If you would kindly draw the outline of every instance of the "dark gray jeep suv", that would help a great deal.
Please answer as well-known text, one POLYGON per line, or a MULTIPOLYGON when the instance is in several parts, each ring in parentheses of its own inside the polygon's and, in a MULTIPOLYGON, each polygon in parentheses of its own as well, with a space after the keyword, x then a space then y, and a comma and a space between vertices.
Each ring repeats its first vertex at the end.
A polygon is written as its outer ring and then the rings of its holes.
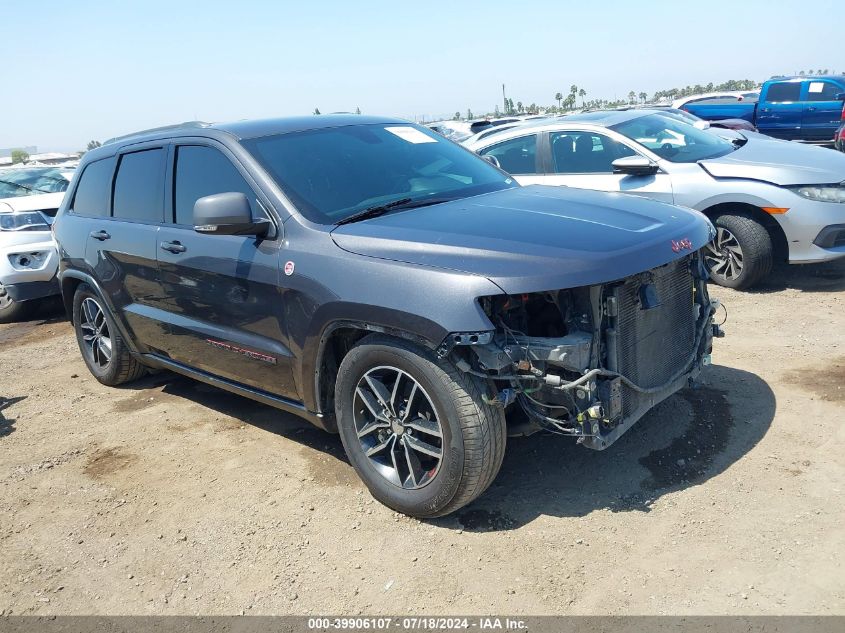
POLYGON ((423 518, 444 515, 470 502, 487 488, 500 468, 507 436, 540 430, 569 435, 593 449, 605 449, 656 403, 687 385, 707 362, 715 328, 700 249, 713 237, 712 225, 697 212, 635 197, 555 187, 521 187, 497 167, 427 129, 399 120, 349 115, 216 124, 189 123, 115 139, 85 155, 55 222, 63 297, 88 368, 102 384, 117 385, 140 377, 149 368, 168 369, 300 415, 326 430, 339 432, 350 462, 376 498, 396 510, 423 518))

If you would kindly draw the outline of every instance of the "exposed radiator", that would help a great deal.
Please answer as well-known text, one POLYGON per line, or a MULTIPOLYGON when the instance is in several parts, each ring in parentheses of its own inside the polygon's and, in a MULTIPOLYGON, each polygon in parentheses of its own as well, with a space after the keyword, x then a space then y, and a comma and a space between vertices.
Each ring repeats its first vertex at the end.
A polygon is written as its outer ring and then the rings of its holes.
MULTIPOLYGON (((694 280, 689 267, 689 258, 685 258, 636 277, 616 288, 617 315, 614 325, 616 333, 617 371, 638 385, 647 388, 661 385, 682 369, 688 360, 695 340, 694 280), (643 309, 641 287, 649 283, 653 284, 655 292, 650 295, 660 303, 655 307, 643 309)), ((628 415, 638 408, 640 398, 636 391, 622 387, 622 415, 628 415)))

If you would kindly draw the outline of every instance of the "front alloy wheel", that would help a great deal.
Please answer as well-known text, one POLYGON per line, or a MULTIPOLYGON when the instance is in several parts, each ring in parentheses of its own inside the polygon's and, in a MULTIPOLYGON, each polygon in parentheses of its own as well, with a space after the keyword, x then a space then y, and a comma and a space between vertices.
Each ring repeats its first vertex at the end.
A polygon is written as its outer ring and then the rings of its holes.
POLYGON ((357 434, 362 450, 376 471, 389 482, 405 489, 421 489, 437 475, 443 456, 443 432, 434 407, 428 395, 415 379, 399 368, 388 366, 379 366, 368 371, 359 381, 355 391, 353 414, 357 434))
POLYGON ((705 258, 711 273, 715 277, 731 281, 736 280, 742 273, 744 262, 743 252, 738 240, 729 230, 723 227, 718 227, 715 239, 706 245, 705 258))

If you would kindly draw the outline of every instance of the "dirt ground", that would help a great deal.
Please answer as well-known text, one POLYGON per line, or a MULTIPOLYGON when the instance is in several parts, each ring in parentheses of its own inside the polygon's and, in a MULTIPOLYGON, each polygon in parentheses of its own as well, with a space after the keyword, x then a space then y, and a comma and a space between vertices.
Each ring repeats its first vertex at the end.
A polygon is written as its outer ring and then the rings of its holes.
POLYGON ((277 410, 165 373, 118 390, 99 385, 83 366, 70 326, 55 309, 33 322, 0 326, 0 613, 29 614, 725 614, 844 614, 845 494, 845 263, 785 269, 759 290, 744 294, 712 288, 728 307, 727 337, 718 341, 702 387, 669 398, 606 452, 592 452, 564 438, 538 435, 510 440, 502 471, 491 489, 477 502, 445 520, 422 522, 396 514, 373 501, 346 461, 339 440, 277 410))

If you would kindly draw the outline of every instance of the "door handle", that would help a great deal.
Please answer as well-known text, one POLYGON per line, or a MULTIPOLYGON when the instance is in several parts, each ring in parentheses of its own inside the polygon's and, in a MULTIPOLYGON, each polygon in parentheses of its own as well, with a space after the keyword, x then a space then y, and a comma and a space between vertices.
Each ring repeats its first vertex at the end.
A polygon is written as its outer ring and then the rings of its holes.
POLYGON ((186 247, 176 240, 172 242, 162 242, 160 246, 162 250, 164 250, 174 254, 182 253, 186 251, 186 247))
POLYGON ((816 107, 808 107, 807 110, 813 112, 811 111, 816 111, 816 107))
POLYGON ((89 234, 91 238, 98 239, 96 240, 102 241, 110 239, 110 234, 103 230, 98 231, 94 231, 89 234))

